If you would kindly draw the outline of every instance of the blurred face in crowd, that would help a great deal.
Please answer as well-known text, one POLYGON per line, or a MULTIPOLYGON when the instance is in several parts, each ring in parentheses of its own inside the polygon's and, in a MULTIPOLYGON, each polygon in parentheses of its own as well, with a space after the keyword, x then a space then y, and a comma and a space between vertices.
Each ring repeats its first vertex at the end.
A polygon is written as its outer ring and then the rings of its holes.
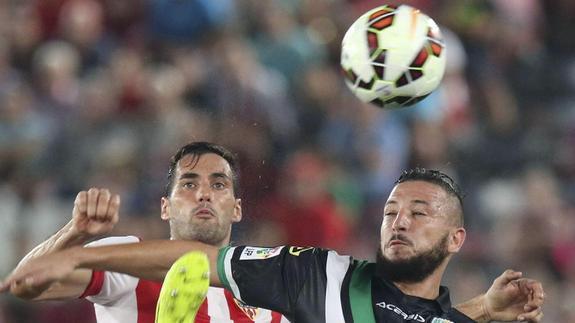
POLYGON ((170 222, 171 239, 195 240, 218 246, 223 246, 229 243, 232 223, 240 221, 242 216, 241 207, 241 200, 235 197, 232 179, 233 175, 229 164, 225 159, 215 153, 208 153, 201 155, 185 155, 177 163, 174 174, 173 186, 168 197, 162 197, 161 214, 162 219, 170 222))
POLYGON ((448 194, 441 186, 425 181, 415 180, 398 183, 392 191, 385 205, 381 233, 381 244, 378 256, 378 265, 380 273, 393 281, 410 282, 420 282, 441 266, 445 267, 451 254, 458 252, 465 238, 465 230, 456 224, 461 211, 458 199, 448 194))

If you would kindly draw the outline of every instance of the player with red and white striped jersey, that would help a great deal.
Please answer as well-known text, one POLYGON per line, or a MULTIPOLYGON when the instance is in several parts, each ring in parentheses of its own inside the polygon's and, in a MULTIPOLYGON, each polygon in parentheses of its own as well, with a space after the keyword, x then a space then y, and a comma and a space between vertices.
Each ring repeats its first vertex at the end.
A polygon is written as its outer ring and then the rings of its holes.
MULTIPOLYGON (((232 224, 242 219, 241 199, 236 195, 239 190, 235 156, 223 147, 205 142, 195 142, 182 147, 172 158, 167 178, 166 193, 161 200, 161 218, 169 223, 171 240, 195 240, 218 247, 227 246, 230 242, 232 224)), ((84 298, 94 303, 96 318, 99 323, 154 323, 156 306, 162 283, 109 271, 78 269, 60 281, 40 288, 16 288, 11 292, 23 298, 38 300, 84 298)), ((120 199, 118 195, 112 196, 108 189, 92 189, 78 193, 75 203, 72 220, 57 233, 31 251, 20 263, 21 266, 32 259, 74 246, 82 245, 93 238, 110 232, 117 222, 120 199)), ((210 287, 204 302, 200 307, 195 322, 242 323, 282 323, 289 322, 281 314, 267 310, 246 305, 233 298, 232 294, 222 288, 210 287)), ((132 236, 106 238, 90 243, 86 247, 132 243, 137 243, 139 238, 132 236)))

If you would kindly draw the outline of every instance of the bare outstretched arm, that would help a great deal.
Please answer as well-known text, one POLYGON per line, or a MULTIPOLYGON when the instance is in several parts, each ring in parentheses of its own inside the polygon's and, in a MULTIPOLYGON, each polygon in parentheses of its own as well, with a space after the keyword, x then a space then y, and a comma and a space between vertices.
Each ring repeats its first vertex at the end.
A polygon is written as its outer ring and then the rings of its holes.
MULTIPOLYGON (((217 268, 218 247, 212 246, 197 242, 178 240, 155 240, 129 244, 88 248, 74 247, 58 252, 36 258, 17 268, 0 286, 0 293, 9 289, 26 288, 31 289, 46 286, 62 280, 78 269, 87 269, 111 271, 125 273, 133 276, 151 280, 161 281, 173 263, 181 256, 190 251, 195 250, 201 251, 207 254, 210 262, 210 268, 217 268)), ((219 278, 215 270, 211 274, 211 285, 220 286, 219 278)))
MULTIPOLYGON (((80 246, 94 238, 109 233, 118 221, 118 212, 120 204, 120 196, 111 194, 107 189, 92 188, 87 191, 82 191, 78 193, 74 203, 72 218, 65 226, 52 236, 37 246, 24 257, 18 265, 16 271, 34 259, 76 246, 80 246)), ((90 281, 91 275, 91 270, 83 269, 77 269, 61 279, 48 284, 32 285, 19 284, 14 286, 11 291, 14 295, 24 299, 37 300, 75 298, 81 295, 90 281)))

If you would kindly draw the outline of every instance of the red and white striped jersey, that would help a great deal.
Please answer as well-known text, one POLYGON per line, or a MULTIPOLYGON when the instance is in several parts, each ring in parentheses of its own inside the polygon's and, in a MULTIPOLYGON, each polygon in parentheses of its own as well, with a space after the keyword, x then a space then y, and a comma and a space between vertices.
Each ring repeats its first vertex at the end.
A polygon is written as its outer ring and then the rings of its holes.
MULTIPOLYGON (((98 323, 154 323, 156 305, 161 287, 161 283, 137 278, 129 275, 112 272, 93 271, 91 280, 81 297, 94 303, 95 314, 98 323)), ((206 323, 210 322, 219 323, 288 323, 289 321, 279 313, 264 309, 248 306, 235 299, 230 292, 222 288, 210 287, 207 296, 196 317, 195 323, 206 323)), ((86 246, 98 246, 114 244, 131 243, 139 242, 139 238, 131 236, 124 237, 114 237, 102 239, 89 244, 86 246)))

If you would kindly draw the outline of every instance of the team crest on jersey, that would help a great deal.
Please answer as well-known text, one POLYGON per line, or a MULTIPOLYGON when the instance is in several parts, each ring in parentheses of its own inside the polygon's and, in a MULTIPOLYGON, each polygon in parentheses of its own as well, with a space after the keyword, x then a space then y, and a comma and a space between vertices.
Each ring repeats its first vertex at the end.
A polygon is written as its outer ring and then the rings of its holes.
POLYGON ((258 247, 245 247, 242 252, 240 256, 240 260, 258 260, 271 258, 279 255, 283 247, 284 246, 272 248, 258 247))
POLYGON ((234 301, 238 308, 242 310, 250 320, 254 321, 258 314, 260 310, 259 308, 250 306, 245 304, 237 299, 233 298, 234 301))
POLYGON ((289 250, 289 252, 291 255, 298 256, 303 252, 314 249, 312 248, 314 247, 290 247, 289 250))
POLYGON ((454 323, 453 321, 441 318, 436 318, 438 317, 432 319, 431 323, 454 323))

